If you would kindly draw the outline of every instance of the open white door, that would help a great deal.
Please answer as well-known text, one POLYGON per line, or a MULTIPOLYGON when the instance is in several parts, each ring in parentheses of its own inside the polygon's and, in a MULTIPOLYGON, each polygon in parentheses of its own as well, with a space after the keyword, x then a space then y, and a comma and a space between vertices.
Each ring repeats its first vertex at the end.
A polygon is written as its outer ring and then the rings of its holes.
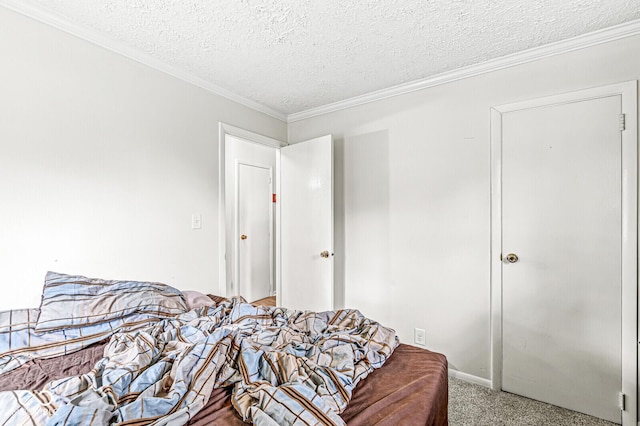
POLYGON ((281 148, 281 192, 279 196, 281 220, 281 286, 278 298, 278 305, 294 309, 320 311, 333 309, 333 145, 332 135, 329 135, 281 148))

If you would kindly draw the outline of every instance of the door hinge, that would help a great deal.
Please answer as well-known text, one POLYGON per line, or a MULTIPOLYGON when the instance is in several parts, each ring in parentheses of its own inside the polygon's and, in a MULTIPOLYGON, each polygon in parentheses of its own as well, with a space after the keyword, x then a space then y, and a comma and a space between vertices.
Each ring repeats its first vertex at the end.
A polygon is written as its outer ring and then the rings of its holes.
POLYGON ((625 394, 621 392, 619 394, 618 405, 619 403, 619 409, 623 411, 625 410, 625 394))
POLYGON ((622 131, 626 130, 626 119, 625 114, 620 114, 619 118, 620 130, 622 131))

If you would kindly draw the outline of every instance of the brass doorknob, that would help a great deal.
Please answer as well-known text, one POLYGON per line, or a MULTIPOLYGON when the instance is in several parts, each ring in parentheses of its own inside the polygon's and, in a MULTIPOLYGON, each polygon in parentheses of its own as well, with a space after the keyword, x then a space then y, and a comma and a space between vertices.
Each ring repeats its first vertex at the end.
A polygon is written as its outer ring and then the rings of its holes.
POLYGON ((506 257, 507 262, 511 263, 515 263, 518 262, 519 258, 518 257, 515 253, 508 253, 506 257))
POLYGON ((240 238, 243 240, 246 240, 247 238, 247 236, 243 234, 242 234, 240 238))
POLYGON ((330 254, 329 252, 325 250, 326 251, 321 252, 320 255, 321 257, 325 258, 329 258, 330 254))

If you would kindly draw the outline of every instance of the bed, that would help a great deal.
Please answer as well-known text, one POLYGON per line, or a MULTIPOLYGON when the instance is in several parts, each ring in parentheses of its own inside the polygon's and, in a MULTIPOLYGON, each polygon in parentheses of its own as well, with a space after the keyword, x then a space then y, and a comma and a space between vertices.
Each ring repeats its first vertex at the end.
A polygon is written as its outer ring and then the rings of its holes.
MULTIPOLYGON (((185 410, 170 409, 170 416, 152 416, 138 422, 121 416, 122 424, 242 425, 249 421, 258 424, 447 425, 447 362, 444 355, 398 343, 394 332, 352 310, 323 313, 302 313, 275 307, 253 306, 240 299, 227 299, 210 296, 206 304, 186 312, 188 305, 180 306, 180 291, 159 286, 163 302, 136 308, 126 321, 121 321, 128 304, 113 287, 115 282, 51 273, 47 277, 40 309, 13 311, 8 321, 0 316, 0 324, 12 323, 12 328, 0 328, 0 369, 0 411, 7 412, 9 407, 41 407, 54 402, 59 407, 61 399, 52 398, 48 392, 56 392, 57 387, 71 387, 63 392, 70 408, 63 418, 85 418, 83 403, 89 402, 94 416, 104 415, 105 423, 113 414, 113 394, 121 398, 116 405, 131 402, 133 414, 143 400, 151 407, 162 397, 161 403, 175 395, 193 403, 185 410), (111 383, 112 388, 96 394, 86 382, 103 386, 116 371, 120 378, 124 371, 133 370, 127 363, 132 353, 142 357, 152 346, 131 345, 134 334, 145 340, 177 331, 173 338, 164 343, 163 353, 178 353, 167 365, 148 364, 136 370, 145 371, 129 382, 126 391, 118 391, 118 381, 111 383), (47 301, 67 298, 64 289, 68 282, 79 282, 97 288, 111 287, 110 311, 116 310, 119 315, 96 318, 100 309, 89 302, 96 296, 83 294, 92 314, 77 312, 70 316, 68 307, 51 315, 41 315, 47 301), (177 328, 166 327, 182 318, 208 330, 219 348, 224 340, 207 320, 216 317, 223 328, 240 327, 245 340, 230 339, 227 350, 203 351, 191 360, 177 347, 192 340, 193 329, 179 322, 177 328), (286 351, 307 350, 302 356, 297 356, 291 370, 289 354, 269 355, 269 344, 286 330, 284 340, 301 339, 288 328, 293 322, 304 337, 286 351), (63 322, 67 340, 55 343, 35 341, 21 353, 14 341, 20 336, 41 337, 47 333, 56 333, 63 311, 69 317, 63 322), (215 379, 192 378, 190 391, 177 392, 182 376, 176 366, 189 365, 184 371, 197 371, 215 379), (318 352, 306 341, 317 332, 330 338, 315 339, 324 343, 325 352, 318 352), (304 388, 283 386, 285 379, 269 373, 286 371, 289 382, 304 383, 304 388), (44 356, 24 357, 34 345, 44 351, 44 356), (14 349, 10 356, 1 349, 11 335, 14 349), (108 369, 104 360, 122 358, 116 368, 108 369), (158 380, 142 378, 150 370, 159 369, 158 380), (274 321, 289 324, 265 330, 262 323, 273 325, 274 321), (308 387, 316 388, 317 394, 303 394, 308 387), (207 362, 197 364, 204 354, 207 362), (107 327, 91 328, 106 322, 107 327), (104 328, 110 330, 104 336, 100 334, 104 328), (75 327, 68 328, 70 317, 75 327), (78 395, 83 395, 79 402, 73 399, 78 395), (352 351, 355 363, 349 361, 352 351)), ((42 425, 62 409, 47 413, 42 425)), ((137 301, 141 296, 132 291, 131 298, 137 301)), ((9 419, 8 424, 20 424, 9 419)), ((141 362, 135 357, 133 365, 141 362)))

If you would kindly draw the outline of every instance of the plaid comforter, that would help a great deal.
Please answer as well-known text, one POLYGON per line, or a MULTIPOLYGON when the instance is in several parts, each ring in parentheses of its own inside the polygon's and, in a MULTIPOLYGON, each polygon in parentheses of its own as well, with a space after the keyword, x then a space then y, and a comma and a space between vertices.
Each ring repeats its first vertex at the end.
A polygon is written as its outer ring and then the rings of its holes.
POLYGON ((51 358, 75 352, 100 341, 107 339, 115 333, 134 330, 148 327, 164 318, 145 314, 134 314, 123 317, 115 318, 99 324, 93 324, 78 328, 62 328, 45 332, 36 332, 37 321, 40 310, 36 308, 5 311, 0 312, 0 374, 13 370, 34 359, 40 359, 51 358))
POLYGON ((349 402, 354 387, 374 369, 382 366, 398 344, 395 332, 365 317, 355 309, 315 313, 268 307, 255 307, 238 298, 212 307, 199 308, 170 319, 164 319, 141 329, 113 334, 105 350, 105 357, 87 374, 51 382, 39 391, 0 392, 0 424, 82 425, 86 424, 167 425, 184 424, 205 405, 213 387, 234 385, 232 403, 244 420, 260 425, 305 424, 345 424, 339 416, 349 402))
POLYGON ((50 358, 77 351, 96 342, 106 339, 118 332, 131 331, 147 327, 165 318, 171 318, 188 311, 182 293, 178 290, 165 284, 149 282, 105 280, 57 273, 49 271, 46 275, 40 308, 0 311, 0 374, 13 370, 33 359, 50 358))

